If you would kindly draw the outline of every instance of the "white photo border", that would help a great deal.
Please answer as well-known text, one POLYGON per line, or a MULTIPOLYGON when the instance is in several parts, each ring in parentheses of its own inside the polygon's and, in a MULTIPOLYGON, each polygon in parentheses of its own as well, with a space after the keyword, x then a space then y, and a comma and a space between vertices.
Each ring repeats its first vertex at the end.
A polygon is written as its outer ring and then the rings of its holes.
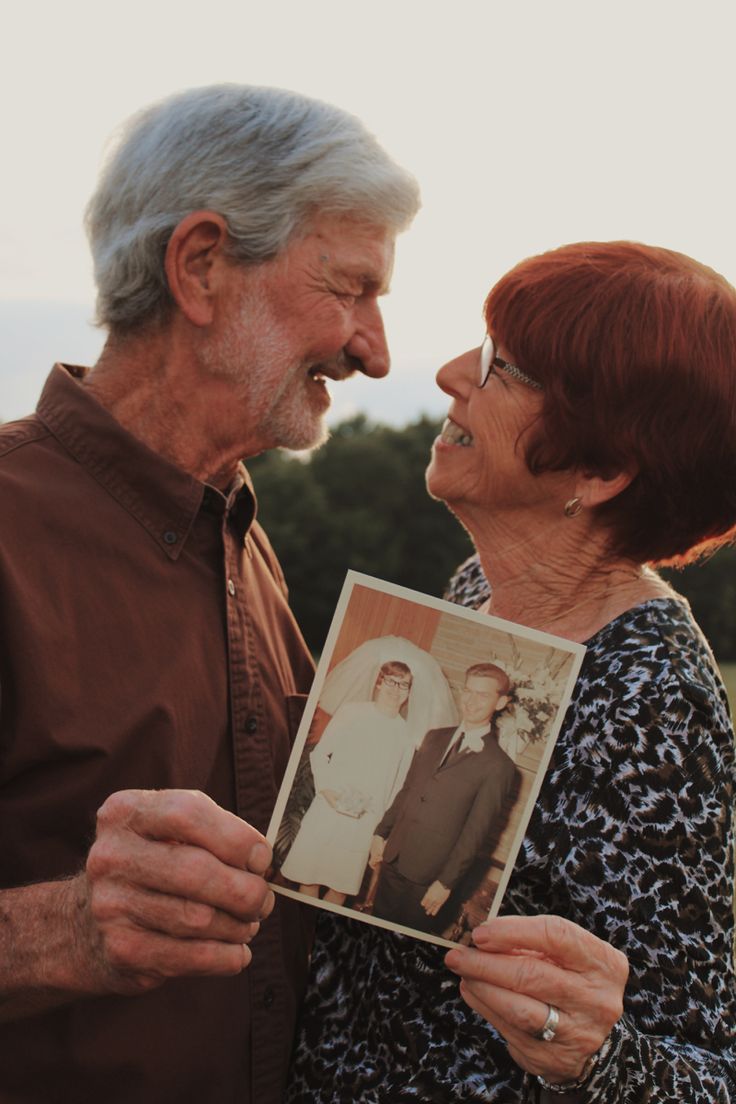
MULTIPOLYGON (((495 916, 498 912, 535 803, 539 793, 586 650, 585 646, 539 630, 533 629, 397 585, 351 569, 347 573, 335 610, 276 802, 266 835, 269 842, 274 845, 286 809, 303 752, 353 592, 358 586, 463 620, 508 634, 512 637, 537 643, 570 655, 571 661, 555 717, 553 721, 503 869, 487 920, 495 916)), ((404 926, 351 908, 310 896, 271 881, 269 885, 277 893, 309 905, 437 945, 452 948, 458 944, 439 935, 404 926)))

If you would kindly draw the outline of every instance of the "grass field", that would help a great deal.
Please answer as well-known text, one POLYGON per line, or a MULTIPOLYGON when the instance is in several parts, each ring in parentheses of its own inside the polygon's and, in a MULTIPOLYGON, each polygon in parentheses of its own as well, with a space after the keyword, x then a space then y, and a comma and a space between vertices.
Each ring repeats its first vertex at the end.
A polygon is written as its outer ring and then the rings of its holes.
POLYGON ((721 663, 719 666, 726 688, 731 706, 732 716, 736 717, 736 663, 721 663))

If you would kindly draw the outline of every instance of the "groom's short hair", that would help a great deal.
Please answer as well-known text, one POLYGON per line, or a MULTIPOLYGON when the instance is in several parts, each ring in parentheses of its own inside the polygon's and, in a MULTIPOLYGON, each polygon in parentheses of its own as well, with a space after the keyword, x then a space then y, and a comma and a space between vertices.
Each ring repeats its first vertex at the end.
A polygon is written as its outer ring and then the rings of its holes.
POLYGON ((475 677, 490 678, 497 682, 501 696, 507 696, 511 693, 512 687, 509 677, 503 669, 492 663, 477 663, 468 668, 465 673, 465 682, 470 677, 475 677))

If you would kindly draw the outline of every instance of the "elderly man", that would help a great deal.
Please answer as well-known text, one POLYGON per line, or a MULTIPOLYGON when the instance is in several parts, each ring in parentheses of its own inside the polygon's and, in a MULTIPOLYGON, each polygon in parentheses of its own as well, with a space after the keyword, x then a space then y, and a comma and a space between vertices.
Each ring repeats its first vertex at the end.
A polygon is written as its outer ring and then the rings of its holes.
POLYGON ((445 906, 457 885, 483 851, 499 821, 516 780, 516 767, 498 744, 495 731, 495 716, 507 706, 511 689, 510 681, 504 670, 491 663, 478 663, 467 669, 461 697, 461 725, 428 731, 414 757, 403 785, 375 830, 369 863, 374 868, 382 867, 373 910, 375 915, 410 928, 432 932, 441 932, 449 920, 445 906))
POLYGON ((391 161, 357 120, 327 105, 274 89, 227 86, 192 90, 153 107, 132 120, 103 174, 86 215, 98 287, 98 317, 110 336, 93 370, 56 365, 32 417, 0 429, 0 840, 0 1100, 206 1103, 279 1101, 307 949, 300 911, 284 900, 277 908, 263 878, 271 858, 263 835, 313 668, 287 604, 281 570, 255 517, 255 498, 241 459, 273 447, 308 448, 323 439, 329 380, 342 380, 357 370, 379 378, 390 368, 378 300, 390 279, 395 235, 409 224, 418 204, 415 181, 391 161))

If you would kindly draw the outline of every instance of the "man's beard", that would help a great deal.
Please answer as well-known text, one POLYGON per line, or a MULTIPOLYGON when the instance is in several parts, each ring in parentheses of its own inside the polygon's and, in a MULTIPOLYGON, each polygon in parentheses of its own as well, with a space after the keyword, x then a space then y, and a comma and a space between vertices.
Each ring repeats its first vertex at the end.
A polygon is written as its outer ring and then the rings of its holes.
POLYGON ((311 390, 322 386, 309 379, 308 372, 310 365, 288 356, 289 339, 260 286, 255 282, 243 294, 236 312, 224 331, 202 349, 201 361, 212 375, 231 379, 236 385, 235 402, 240 403, 246 416, 255 419, 248 428, 250 435, 272 441, 271 447, 282 447, 297 451, 314 448, 324 443, 329 435, 324 419, 325 409, 323 395, 311 390), (315 404, 319 394, 321 401, 318 409, 315 404))

